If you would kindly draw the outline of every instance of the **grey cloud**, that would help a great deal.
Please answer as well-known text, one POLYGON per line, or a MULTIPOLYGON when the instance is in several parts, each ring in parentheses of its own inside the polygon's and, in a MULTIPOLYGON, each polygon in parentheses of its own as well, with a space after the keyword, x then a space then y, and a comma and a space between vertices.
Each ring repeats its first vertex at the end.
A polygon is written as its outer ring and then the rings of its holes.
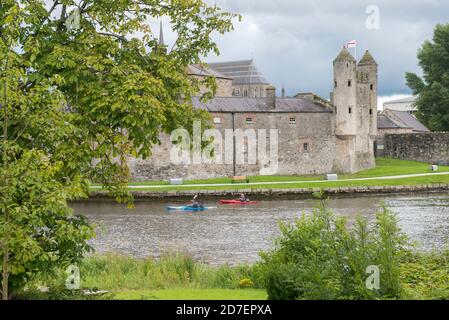
POLYGON ((209 2, 215 3, 228 11, 242 14, 244 22, 235 24, 236 30, 230 34, 216 37, 222 54, 218 57, 207 57, 213 61, 239 59, 247 59, 253 55, 259 68, 271 82, 279 88, 285 84, 288 95, 301 91, 312 91, 327 97, 332 85, 332 61, 346 41, 354 39, 359 41, 358 53, 359 59, 365 49, 370 49, 379 64, 380 95, 411 92, 405 85, 404 75, 406 71, 419 72, 416 59, 417 51, 424 41, 432 37, 433 29, 437 23, 448 23, 449 1, 435 0, 349 0, 341 1, 321 0, 309 1, 287 0, 276 1, 268 0, 218 0, 209 2), (366 9, 368 5, 377 5, 380 10, 380 30, 369 30, 364 26, 368 16, 366 9))

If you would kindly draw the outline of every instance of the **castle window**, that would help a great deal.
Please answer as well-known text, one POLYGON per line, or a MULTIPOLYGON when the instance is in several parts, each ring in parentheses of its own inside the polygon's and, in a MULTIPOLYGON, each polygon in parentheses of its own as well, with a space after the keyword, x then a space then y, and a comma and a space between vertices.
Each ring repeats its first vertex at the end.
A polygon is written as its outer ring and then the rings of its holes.
POLYGON ((215 117, 213 120, 214 124, 221 124, 221 118, 219 117, 215 117))
POLYGON ((296 124, 296 118, 294 117, 290 117, 289 119, 289 123, 292 124, 296 124))
POLYGON ((370 115, 374 114, 373 113, 373 109, 370 109, 369 112, 370 115))
POLYGON ((350 80, 348 80, 348 87, 351 87, 352 85, 352 81, 350 80))
POLYGON ((370 90, 373 91, 374 90, 374 86, 372 83, 370 86, 370 90))
POLYGON ((239 89, 235 89, 235 95, 238 96, 240 95, 240 90, 239 89))
POLYGON ((244 93, 244 97, 247 97, 248 96, 248 92, 245 88, 244 93))
POLYGON ((308 143, 304 143, 303 146, 303 148, 304 152, 308 152, 309 150, 309 144, 308 143))
POLYGON ((253 122, 253 118, 251 117, 247 117, 245 120, 246 124, 252 124, 253 122))
POLYGON ((351 114, 352 114, 352 109, 350 106, 348 109, 348 113, 351 114))

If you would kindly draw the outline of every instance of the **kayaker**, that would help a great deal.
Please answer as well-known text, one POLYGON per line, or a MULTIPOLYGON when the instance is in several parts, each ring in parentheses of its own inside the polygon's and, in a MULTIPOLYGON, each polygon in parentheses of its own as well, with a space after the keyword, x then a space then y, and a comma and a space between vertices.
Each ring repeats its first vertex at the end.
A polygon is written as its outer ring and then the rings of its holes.
POLYGON ((191 201, 191 207, 194 208, 199 208, 203 206, 197 201, 198 195, 195 195, 193 199, 191 201))
POLYGON ((239 201, 242 202, 249 202, 249 198, 247 198, 245 194, 242 193, 240 196, 239 201))

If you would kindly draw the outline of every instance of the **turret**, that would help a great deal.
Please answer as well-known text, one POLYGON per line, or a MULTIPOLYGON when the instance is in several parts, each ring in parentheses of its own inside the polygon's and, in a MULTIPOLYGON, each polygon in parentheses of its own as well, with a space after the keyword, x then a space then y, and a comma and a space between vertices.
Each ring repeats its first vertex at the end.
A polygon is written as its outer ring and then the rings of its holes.
POLYGON ((358 64, 357 69, 358 97, 358 103, 363 110, 363 118, 368 119, 369 124, 367 124, 369 135, 373 136, 377 135, 377 104, 378 70, 378 65, 368 50, 364 55, 358 64))
POLYGON ((357 62, 347 49, 344 47, 333 63, 334 69, 334 90, 332 96, 333 103, 336 108, 336 134, 343 136, 356 134, 356 120, 357 96, 356 74, 357 62))

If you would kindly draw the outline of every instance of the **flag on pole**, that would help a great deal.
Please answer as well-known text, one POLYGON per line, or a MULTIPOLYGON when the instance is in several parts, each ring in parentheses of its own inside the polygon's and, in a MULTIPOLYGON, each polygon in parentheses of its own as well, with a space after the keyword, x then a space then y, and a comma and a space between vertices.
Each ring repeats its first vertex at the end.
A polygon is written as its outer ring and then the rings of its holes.
POLYGON ((346 44, 346 48, 356 48, 357 46, 357 42, 356 40, 352 40, 350 41, 346 44))

